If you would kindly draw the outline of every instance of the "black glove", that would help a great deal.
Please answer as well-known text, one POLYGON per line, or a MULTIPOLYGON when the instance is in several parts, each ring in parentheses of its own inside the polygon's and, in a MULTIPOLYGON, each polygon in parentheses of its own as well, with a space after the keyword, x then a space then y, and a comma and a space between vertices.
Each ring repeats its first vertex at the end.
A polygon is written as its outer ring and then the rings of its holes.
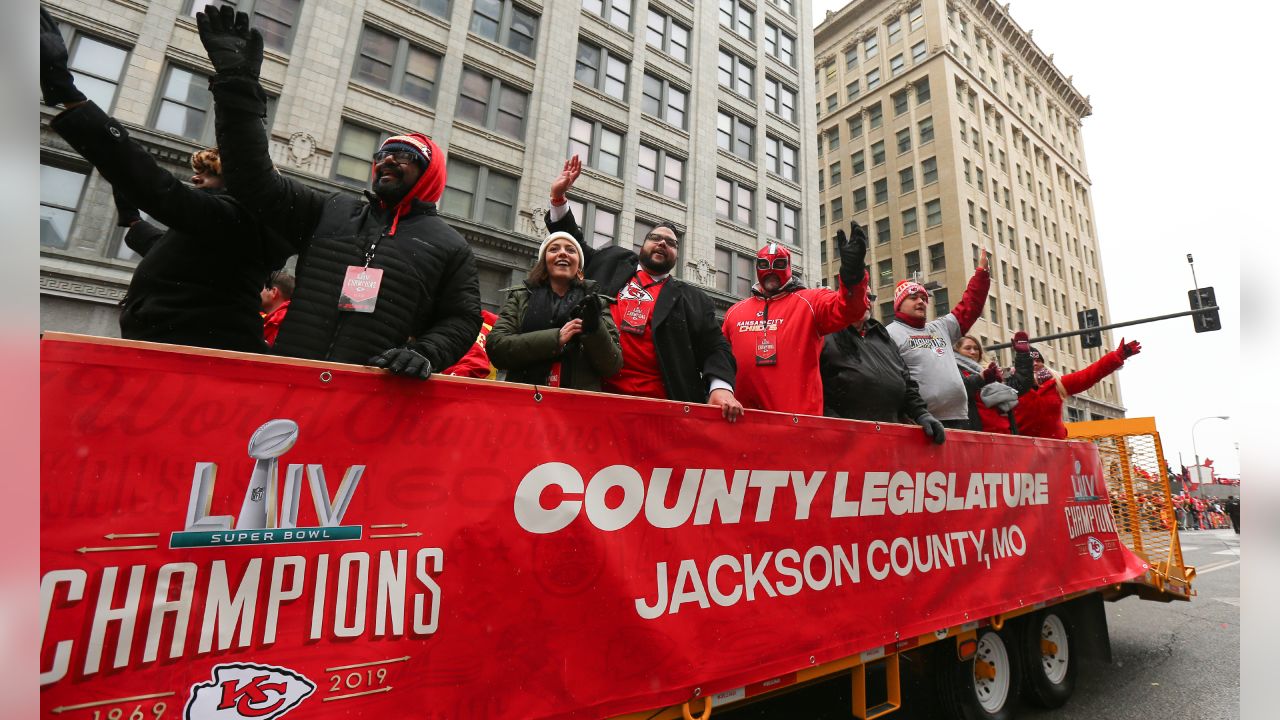
POLYGON ((922 429, 927 437, 931 438, 934 444, 939 445, 945 443, 945 429, 942 423, 931 414, 927 412, 919 416, 915 421, 922 429))
POLYGON ((68 51, 60 33, 56 22, 42 6, 40 12, 40 83, 44 104, 52 106, 69 103, 86 101, 86 96, 75 87, 73 76, 68 68, 68 51))
POLYGON ((117 225, 121 227, 130 227, 135 223, 141 221, 141 217, 138 208, 135 206, 117 190, 113 189, 113 198, 117 210, 118 218, 117 225))
POLYGON ((369 364, 376 367, 385 368, 396 374, 414 377, 424 380, 428 379, 432 372, 432 366, 429 359, 410 347, 406 346, 397 348, 388 349, 376 357, 370 359, 369 364))
POLYGON ((263 39, 259 30, 250 27, 248 14, 239 12, 229 5, 217 7, 209 3, 203 11, 196 14, 196 21, 201 41, 217 73, 224 75, 240 75, 258 79, 263 59, 263 39))
POLYGON ((600 298, 594 293, 589 293, 580 301, 571 312, 571 318, 582 320, 582 333, 587 334, 592 334, 599 328, 602 309, 600 298))
POLYGON ((851 288, 862 282, 866 272, 865 265, 867 249, 867 236, 863 228, 856 223, 851 223, 850 230, 851 236, 847 238, 843 230, 838 230, 836 236, 837 247, 839 248, 841 263, 839 272, 841 280, 846 288, 851 288))

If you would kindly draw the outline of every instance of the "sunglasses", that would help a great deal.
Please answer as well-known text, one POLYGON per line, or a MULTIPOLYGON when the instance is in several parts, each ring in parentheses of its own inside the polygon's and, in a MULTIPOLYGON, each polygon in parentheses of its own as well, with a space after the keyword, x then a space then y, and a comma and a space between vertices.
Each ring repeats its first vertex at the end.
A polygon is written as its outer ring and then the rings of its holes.
POLYGON ((674 249, 678 248, 678 241, 674 238, 651 232, 645 236, 645 240, 667 245, 669 247, 674 249))
POLYGON ((771 264, 767 258, 757 258, 756 263, 757 270, 767 270, 771 268, 777 270, 784 270, 789 266, 789 261, 785 258, 778 257, 774 259, 771 264))
POLYGON ((398 163, 407 165, 417 161, 418 155, 412 151, 404 150, 380 150, 374 153, 373 158, 374 163, 380 163, 385 159, 389 157, 398 163))

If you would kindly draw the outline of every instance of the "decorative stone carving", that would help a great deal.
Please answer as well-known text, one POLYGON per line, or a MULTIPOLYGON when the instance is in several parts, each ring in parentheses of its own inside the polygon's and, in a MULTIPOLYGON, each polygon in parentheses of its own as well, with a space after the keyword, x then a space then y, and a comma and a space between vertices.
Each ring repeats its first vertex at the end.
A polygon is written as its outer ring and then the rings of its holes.
POLYGON ((287 147, 290 158, 298 165, 308 165, 315 152, 316 146, 316 141, 314 137, 308 133, 304 132, 295 132, 290 136, 287 147))
POLYGON ((710 262, 703 257, 694 262, 687 263, 687 268, 690 274, 685 278, 705 287, 713 287, 715 282, 715 272, 710 262))

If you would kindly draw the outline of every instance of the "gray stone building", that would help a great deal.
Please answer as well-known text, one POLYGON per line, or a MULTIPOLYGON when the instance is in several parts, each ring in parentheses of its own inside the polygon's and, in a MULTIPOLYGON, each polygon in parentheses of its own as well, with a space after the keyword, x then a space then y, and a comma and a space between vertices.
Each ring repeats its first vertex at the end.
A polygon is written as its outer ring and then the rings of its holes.
MULTIPOLYGON (((370 157, 383 137, 403 130, 429 133, 447 153, 449 179, 440 211, 471 243, 479 260, 483 304, 495 310, 503 300, 500 290, 523 278, 541 238, 548 185, 570 153, 581 154, 585 170, 570 198, 593 245, 635 244, 654 223, 669 219, 687 231, 677 273, 707 288, 722 307, 745 295, 754 277, 751 259, 764 238, 777 238, 793 248, 803 273, 817 278, 817 187, 808 181, 817 168, 811 9, 808 0, 436 0, 239 0, 267 39, 262 81, 272 100, 268 119, 272 156, 280 170, 316 187, 357 193, 368 184, 370 157)), ((121 121, 166 167, 185 179, 191 151, 214 144, 208 64, 192 18, 205 0, 47 0, 64 30, 78 83, 88 95, 121 121)), ((137 259, 122 242, 108 184, 47 127, 55 109, 41 108, 41 322, 44 329, 118 336, 116 304, 123 294, 137 259)))

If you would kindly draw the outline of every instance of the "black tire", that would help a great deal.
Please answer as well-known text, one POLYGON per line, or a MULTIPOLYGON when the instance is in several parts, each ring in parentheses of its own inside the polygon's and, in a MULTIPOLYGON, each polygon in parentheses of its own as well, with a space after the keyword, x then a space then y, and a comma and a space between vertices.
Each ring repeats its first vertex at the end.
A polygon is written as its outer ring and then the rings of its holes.
POLYGON ((962 662, 955 659, 954 646, 942 642, 941 662, 938 673, 940 710, 951 720, 1012 720, 1016 716, 1021 686, 1021 665, 1017 657, 1012 633, 986 628, 978 632, 979 653, 973 658, 962 662), (995 667, 996 676, 977 679, 978 662, 987 663, 995 667))
POLYGON ((1049 608, 1031 616, 1023 629, 1021 647, 1024 683, 1023 694, 1029 702, 1039 707, 1051 709, 1060 707, 1065 704, 1074 692, 1078 657, 1074 646, 1074 630, 1070 615, 1057 608, 1049 608))

